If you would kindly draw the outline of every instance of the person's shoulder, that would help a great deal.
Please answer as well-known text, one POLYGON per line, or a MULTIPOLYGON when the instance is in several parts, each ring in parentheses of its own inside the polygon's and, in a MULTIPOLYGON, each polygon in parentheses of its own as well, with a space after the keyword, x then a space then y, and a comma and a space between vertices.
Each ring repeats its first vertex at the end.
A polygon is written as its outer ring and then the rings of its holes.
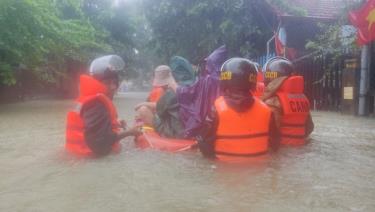
POLYGON ((273 96, 265 100, 264 101, 265 104, 272 107, 281 107, 280 101, 278 97, 277 96, 273 96))
POLYGON ((83 113, 88 112, 96 113, 97 112, 102 111, 106 109, 104 103, 100 100, 97 98, 93 98, 95 99, 92 99, 83 105, 81 112, 83 113))

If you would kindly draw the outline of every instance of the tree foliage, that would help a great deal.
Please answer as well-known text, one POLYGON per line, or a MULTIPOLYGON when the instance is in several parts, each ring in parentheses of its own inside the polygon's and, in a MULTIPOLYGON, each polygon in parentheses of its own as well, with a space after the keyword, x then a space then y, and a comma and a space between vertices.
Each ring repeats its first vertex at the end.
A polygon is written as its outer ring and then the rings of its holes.
POLYGON ((153 38, 150 46, 160 58, 160 60, 166 62, 173 55, 178 54, 187 57, 193 62, 197 62, 204 58, 210 51, 222 44, 226 44, 234 55, 240 55, 250 57, 258 53, 259 49, 264 48, 265 41, 271 36, 271 30, 265 23, 260 10, 258 0, 167 0, 154 1, 152 0, 144 0, 143 5, 146 16, 153 33, 153 38))
POLYGON ((16 75, 15 70, 21 66, 33 72, 40 80, 54 82, 58 75, 63 75, 65 71, 63 65, 65 59, 69 58, 80 61, 85 61, 89 57, 91 52, 111 48, 100 41, 97 38, 101 32, 96 31, 94 27, 84 18, 80 9, 79 1, 65 0, 61 1, 39 0, 4 0, 0 2, 0 26, 2 30, 0 32, 0 75, 2 83, 10 85, 16 83, 16 75), (70 11, 74 12, 74 16, 65 16, 64 9, 70 8, 70 11))
POLYGON ((335 57, 339 57, 344 54, 347 49, 354 50, 358 49, 358 48, 355 42, 356 36, 356 32, 352 26, 351 28, 348 19, 348 15, 349 11, 359 7, 363 2, 357 2, 347 1, 338 19, 335 23, 319 23, 320 31, 323 32, 316 35, 315 39, 311 40, 306 44, 306 48, 314 51, 317 53, 325 55, 326 54, 331 54, 335 56, 335 57))
MULTIPOLYGON (((145 72, 150 72, 156 65, 168 63, 169 58, 174 55, 181 55, 196 63, 200 62, 208 53, 222 44, 226 44, 233 56, 254 57, 265 50, 265 43, 272 35, 272 26, 268 25, 262 8, 263 0, 121 0, 1 0, 0 5, 0 79, 0 88, 9 85, 21 86, 30 80, 34 83, 47 84, 57 87, 60 82, 71 78, 72 73, 70 69, 78 64, 86 64, 95 57, 105 54, 112 53, 118 54, 126 60, 128 73, 134 77, 139 73, 142 77, 145 72)), ((284 0, 267 0, 281 5, 285 4, 284 0)))

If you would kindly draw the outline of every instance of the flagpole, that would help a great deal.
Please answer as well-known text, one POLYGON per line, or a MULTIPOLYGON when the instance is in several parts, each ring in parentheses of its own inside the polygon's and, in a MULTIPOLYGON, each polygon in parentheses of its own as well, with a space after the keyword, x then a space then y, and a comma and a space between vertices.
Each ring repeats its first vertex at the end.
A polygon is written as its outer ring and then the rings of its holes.
POLYGON ((369 44, 362 46, 361 53, 361 64, 360 81, 359 98, 358 115, 363 116, 367 115, 367 103, 368 85, 369 71, 370 51, 370 44, 369 44))

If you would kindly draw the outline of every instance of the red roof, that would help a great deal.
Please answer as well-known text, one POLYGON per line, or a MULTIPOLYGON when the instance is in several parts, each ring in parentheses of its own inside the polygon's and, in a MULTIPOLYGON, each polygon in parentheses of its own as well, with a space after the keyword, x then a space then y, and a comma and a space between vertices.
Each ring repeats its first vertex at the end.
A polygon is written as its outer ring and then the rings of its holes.
POLYGON ((300 10, 306 14, 302 15, 297 15, 288 13, 285 9, 278 7, 278 5, 273 4, 269 1, 270 6, 274 9, 278 16, 283 17, 300 17, 302 16, 311 18, 322 19, 337 19, 344 8, 348 3, 357 1, 355 0, 284 0, 287 5, 292 5, 291 11, 295 7, 298 11, 300 10))

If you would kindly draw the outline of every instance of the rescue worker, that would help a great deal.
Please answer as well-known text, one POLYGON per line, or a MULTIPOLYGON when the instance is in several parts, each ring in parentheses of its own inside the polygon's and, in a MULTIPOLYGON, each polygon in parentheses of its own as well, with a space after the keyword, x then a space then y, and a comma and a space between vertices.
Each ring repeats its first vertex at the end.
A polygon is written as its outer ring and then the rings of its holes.
POLYGON ((298 145, 304 144, 306 139, 314 129, 314 125, 310 113, 310 105, 308 100, 304 93, 304 80, 302 76, 297 76, 294 66, 288 59, 280 57, 273 57, 264 66, 265 79, 266 87, 264 95, 261 98, 272 110, 275 116, 276 123, 281 135, 281 144, 298 145))
POLYGON ((197 138, 199 148, 204 155, 211 158, 217 158, 221 160, 241 160, 267 153, 270 149, 275 150, 279 147, 279 138, 278 133, 272 112, 269 107, 257 98, 253 97, 250 91, 255 90, 257 78, 257 69, 254 63, 249 60, 242 58, 233 58, 226 61, 221 68, 220 81, 220 95, 215 102, 211 113, 207 116, 206 121, 200 135, 197 138))
POLYGON ((93 60, 89 69, 89 74, 84 74, 80 76, 80 93, 76 103, 75 109, 68 112, 67 117, 66 139, 65 148, 70 152, 80 155, 90 155, 99 156, 107 154, 113 150, 117 151, 121 148, 119 141, 128 136, 139 134, 137 126, 125 131, 126 123, 123 121, 118 121, 117 112, 112 100, 114 95, 118 88, 119 84, 119 74, 124 68, 124 62, 118 55, 109 55, 93 60))

